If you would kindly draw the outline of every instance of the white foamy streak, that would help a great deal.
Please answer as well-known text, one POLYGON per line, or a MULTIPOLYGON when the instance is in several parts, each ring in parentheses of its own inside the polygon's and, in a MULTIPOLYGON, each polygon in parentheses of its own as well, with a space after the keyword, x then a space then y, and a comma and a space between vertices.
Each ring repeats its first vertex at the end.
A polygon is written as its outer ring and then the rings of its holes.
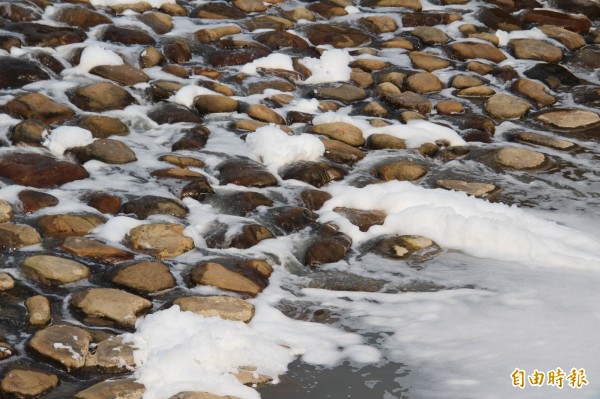
POLYGON ((80 72, 88 72, 96 66, 105 65, 122 65, 124 62, 120 56, 114 52, 97 45, 93 45, 85 48, 81 53, 79 65, 75 67, 66 69, 62 71, 61 75, 67 75, 80 72))
POLYGON ((94 139, 91 132, 85 129, 73 126, 60 126, 52 131, 51 135, 48 135, 42 144, 51 152, 55 155, 62 156, 67 149, 84 146, 93 143, 94 139))
POLYGON ((170 97, 169 100, 178 104, 191 108, 194 103, 194 99, 198 96, 203 95, 223 95, 203 87, 192 85, 186 85, 177 91, 177 93, 170 97))
POLYGON ((358 188, 335 185, 328 190, 333 196, 321 210, 321 221, 334 221, 357 242, 383 234, 411 234, 422 235, 432 239, 446 249, 458 250, 476 257, 526 263, 538 266, 547 266, 598 269, 600 262, 600 241, 583 233, 531 215, 519 208, 498 203, 490 203, 462 193, 436 189, 426 189, 407 182, 392 181, 387 183, 358 188), (346 207, 371 210, 380 210, 388 213, 383 226, 374 226, 366 233, 361 232, 344 218, 332 210, 336 207, 346 207))
POLYGON ((281 69, 290 71, 294 70, 292 61, 291 57, 285 54, 277 53, 273 53, 268 56, 258 59, 246 64, 242 67, 240 72, 250 75, 258 75, 257 68, 277 69, 281 69))
POLYGON ((346 81, 350 79, 350 75, 352 71, 348 64, 352 61, 352 58, 346 50, 339 49, 325 50, 319 59, 313 58, 304 58, 298 61, 312 71, 312 75, 303 82, 307 84, 313 84, 333 82, 346 81))
POLYGON ((325 151, 325 147, 321 140, 314 135, 308 134, 302 134, 294 136, 290 136, 275 125, 269 125, 260 128, 247 136, 246 142, 255 157, 272 169, 276 170, 280 167, 289 163, 300 161, 312 161, 317 159, 323 155, 325 151))

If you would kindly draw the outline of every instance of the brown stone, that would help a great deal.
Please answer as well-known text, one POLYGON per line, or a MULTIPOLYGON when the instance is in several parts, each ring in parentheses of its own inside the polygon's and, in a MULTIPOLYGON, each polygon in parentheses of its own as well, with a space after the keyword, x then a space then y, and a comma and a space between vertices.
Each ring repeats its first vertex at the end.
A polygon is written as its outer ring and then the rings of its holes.
POLYGON ((436 12, 415 12, 413 13, 405 13, 402 17, 402 23, 404 27, 433 26, 442 24, 446 25, 451 23, 462 19, 461 15, 456 13, 436 12))
POLYGON ((116 273, 112 279, 114 283, 120 285, 139 291, 150 292, 150 293, 165 290, 175 286, 175 280, 168 267, 163 264, 155 262, 141 262, 129 265, 122 268, 116 273))
POLYGON ((484 81, 479 78, 475 76, 467 75, 460 74, 453 77, 451 81, 451 86, 458 89, 462 89, 472 87, 480 86, 484 84, 484 81))
POLYGON ((573 51, 581 47, 585 46, 585 39, 579 34, 566 29, 561 28, 557 26, 551 25, 542 25, 544 26, 537 27, 547 36, 558 41, 570 50, 573 51))
POLYGON ((44 284, 51 285, 60 285, 75 282, 89 277, 91 273, 88 267, 76 261, 55 256, 43 255, 34 255, 23 260, 20 265, 27 275, 44 284))
POLYGON ((154 32, 158 34, 165 34, 169 32, 173 29, 173 21, 171 16, 167 14, 160 12, 155 11, 151 11, 143 14, 139 19, 155 31, 154 32))
POLYGON ((90 131, 94 138, 98 138, 102 139, 107 138, 113 135, 117 135, 121 136, 129 134, 129 130, 127 126, 117 118, 101 115, 87 115, 80 119, 77 126, 90 131))
POLYGON ((194 248, 194 241, 189 237, 182 234, 185 226, 177 224, 159 223, 139 226, 134 228, 129 232, 131 248, 138 251, 149 253, 157 258, 162 259, 174 257, 191 250, 194 248))
POLYGON ((325 146, 325 152, 324 156, 329 160, 334 162, 343 164, 352 165, 364 158, 366 156, 363 152, 356 148, 347 144, 337 140, 327 139, 323 139, 322 141, 325 146))
POLYGON ((190 277, 192 284, 197 285, 211 285, 224 290, 242 293, 252 296, 258 295, 267 285, 268 281, 249 270, 244 268, 235 267, 229 268, 221 264, 213 262, 208 262, 196 266, 192 271, 190 277))
POLYGON ((75 112, 67 106, 60 104, 43 94, 39 93, 30 93, 18 97, 8 102, 5 107, 7 112, 12 115, 22 119, 36 119, 48 124, 64 122, 71 119, 75 116, 75 112))
POLYGON ((420 93, 424 93, 437 92, 443 89, 444 87, 442 83, 438 77, 428 72, 420 72, 409 76, 406 80, 406 84, 408 89, 414 92, 420 93))
POLYGON ((139 63, 141 68, 151 68, 159 65, 164 62, 164 56, 159 50, 154 47, 148 47, 140 53, 139 59, 139 63))
POLYGON ((380 134, 376 133, 369 136, 367 140, 367 148, 376 150, 379 149, 405 149, 406 145, 404 140, 391 135, 385 134, 380 134))
POLYGON ((509 45, 513 50, 516 58, 523 59, 529 59, 550 62, 559 62, 563 56, 562 51, 557 47, 545 41, 532 39, 514 39, 509 41, 509 45))
POLYGON ((358 47, 370 44, 371 40, 370 37, 361 31, 353 28, 345 27, 339 25, 321 24, 316 24, 314 25, 310 25, 305 32, 308 39, 315 45, 324 45, 328 44, 336 48, 358 47))
POLYGON ((68 153, 73 155, 81 164, 85 163, 91 160, 95 160, 109 164, 124 164, 134 162, 137 160, 135 153, 124 143, 120 141, 111 139, 99 139, 86 146, 73 148, 67 151, 68 153))
POLYGON ((444 189, 464 192, 468 194, 480 198, 484 198, 488 197, 494 193, 498 191, 498 189, 494 184, 486 183, 472 182, 468 182, 460 180, 445 179, 436 181, 436 186, 444 189))
POLYGON ((223 3, 208 3, 202 5, 191 12, 190 16, 193 18, 212 19, 217 19, 221 20, 226 19, 232 19, 236 20, 246 18, 247 14, 240 10, 236 8, 230 6, 223 3))
POLYGON ((249 187, 258 187, 260 188, 278 185, 277 178, 270 173, 262 164, 248 159, 238 158, 234 158, 221 162, 216 168, 219 172, 219 177, 222 184, 234 184, 249 187))
POLYGON ((395 48, 404 49, 409 51, 413 51, 415 48, 414 44, 410 41, 404 38, 400 37, 397 37, 386 41, 381 44, 381 48, 395 48))
POLYGON ((123 204, 120 210, 120 213, 135 215, 138 219, 147 219, 150 215, 164 214, 183 218, 187 216, 189 210, 185 206, 178 201, 168 198, 151 195, 147 195, 127 202, 123 204))
POLYGON ((54 388, 58 385, 59 381, 57 376, 42 371, 19 369, 12 369, 7 372, 2 380, 1 385, 2 392, 7 395, 14 395, 20 398, 31 398, 36 397, 54 388))
POLYGON ((59 21, 71 26, 75 26, 82 29, 88 30, 93 27, 99 25, 112 23, 111 19, 105 15, 83 6, 69 6, 60 8, 55 17, 59 21))
POLYGON ((91 194, 87 196, 86 200, 86 204, 98 210, 99 212, 107 214, 115 214, 119 211, 121 204, 121 199, 117 196, 101 192, 97 192, 91 194))
POLYGON ((394 19, 388 16, 368 16, 360 19, 361 24, 363 24, 369 32, 378 35, 378 34, 394 32, 398 29, 398 27, 394 19))
POLYGON ((361 130, 355 126, 345 122, 333 122, 329 123, 325 123, 313 126, 308 130, 310 133, 323 135, 346 144, 356 147, 360 147, 364 145, 365 141, 361 130))
POLYGON ((391 162, 380 165, 375 168, 374 173, 377 177, 385 181, 398 180, 404 180, 413 181, 422 177, 427 173, 427 169, 421 165, 407 160, 401 160, 403 161, 391 162))
POLYGON ((269 123, 273 123, 281 125, 285 125, 286 123, 285 119, 267 106, 260 104, 252 104, 247 107, 246 112, 251 118, 261 121, 269 123))
POLYGON ((439 114, 446 115, 459 114, 464 112, 464 108, 461 103, 455 100, 447 100, 439 102, 435 106, 435 108, 439 114))
POLYGON ((318 188, 323 186, 334 180, 342 180, 346 173, 345 170, 333 164, 325 162, 309 162, 305 161, 292 164, 284 168, 280 173, 283 179, 296 179, 312 185, 318 188))
POLYGON ((146 32, 140 29, 129 27, 110 25, 105 29, 101 40, 111 42, 127 45, 139 45, 154 46, 156 43, 154 39, 146 32))
POLYGON ((234 0, 232 3, 233 5, 243 11, 248 13, 257 12, 261 13, 267 10, 267 8, 263 1, 259 0, 234 0))
POLYGON ((345 83, 327 87, 319 87, 315 93, 315 97, 319 99, 331 99, 340 101, 344 103, 350 103, 362 100, 368 97, 368 93, 364 89, 345 83))
POLYGON ((13 22, 18 22, 39 20, 41 16, 39 8, 35 7, 27 7, 27 5, 32 6, 32 3, 16 4, 4 3, 0 9, 0 17, 9 20, 13 22))
POLYGON ((38 326, 43 326, 49 323, 51 319, 51 312, 50 303, 47 298, 41 295, 37 295, 30 297, 25 301, 25 305, 27 309, 28 316, 28 320, 31 325, 38 326))
POLYGON ((121 290, 108 288, 90 288, 78 292, 73 295, 71 299, 71 306, 80 311, 90 318, 96 318, 107 319, 120 325, 126 327, 133 328, 137 319, 138 314, 152 308, 152 303, 144 298, 137 296, 121 290))
POLYGON ((65 239, 62 245, 63 249, 77 256, 96 260, 109 263, 115 263, 132 259, 134 255, 131 253, 124 250, 113 247, 92 239, 84 237, 74 237, 72 236, 65 239))
POLYGON ((49 127, 43 122, 36 120, 25 120, 13 126, 9 134, 9 139, 14 145, 41 146, 49 129, 49 127))
POLYGON ((43 216, 38 219, 38 223, 44 235, 48 237, 56 237, 83 236, 88 234, 96 227, 101 224, 105 223, 105 218, 94 214, 82 214, 78 215, 74 214, 64 214, 60 215, 49 215, 43 216))
POLYGON ((492 29, 498 29, 509 32, 517 30, 524 30, 524 24, 510 13, 500 8, 491 7, 489 8, 482 8, 478 16, 480 21, 486 26, 492 29))
POLYGON ((135 348, 128 344, 123 343, 122 337, 110 337, 98 343, 93 354, 86 355, 85 368, 95 368, 104 373, 121 373, 133 369, 135 366, 134 354, 135 348))
POLYGON ((326 192, 314 189, 304 189, 300 194, 300 200, 303 205, 312 210, 319 210, 323 205, 327 201, 332 198, 331 194, 326 192))
POLYGON ((461 60, 476 58, 486 59, 498 63, 505 60, 506 56, 497 48, 489 44, 472 42, 459 42, 451 45, 452 51, 455 57, 461 60))
POLYGON ((419 260, 424 260, 441 252, 441 248, 434 242, 426 237, 410 235, 405 235, 403 236, 395 236, 383 239, 375 246, 375 250, 381 255, 387 258, 396 259, 404 259, 411 258, 419 260))
POLYGON ((438 28, 425 26, 419 26, 415 28, 409 33, 419 38, 423 43, 428 45, 441 44, 446 42, 450 40, 447 34, 438 28))
POLYGON ((573 142, 537 133, 531 132, 518 132, 512 137, 516 141, 522 143, 540 146, 562 151, 567 151, 572 150, 578 148, 577 144, 573 143, 573 142))
POLYGON ((420 94, 409 91, 403 93, 395 95, 391 94, 384 95, 384 100, 393 107, 398 108, 412 110, 416 111, 423 115, 426 115, 430 113, 432 108, 432 105, 428 98, 420 94))
POLYGON ((131 379, 121 379, 117 380, 109 380, 98 383, 82 391, 75 394, 74 399, 142 399, 144 391, 144 386, 131 379))
POLYGON ((502 166, 512 169, 521 170, 526 170, 535 169, 543 166, 548 162, 546 157, 544 154, 523 148, 507 147, 498 151, 495 156, 495 160, 502 166))
POLYGON ((29 347, 39 354, 59 363, 68 370, 79 369, 84 365, 86 356, 88 352, 90 343, 92 339, 91 335, 86 331, 78 327, 67 325, 53 325, 35 333, 29 343, 29 347))
POLYGON ((70 101, 79 108, 85 111, 100 112, 109 110, 122 109, 136 102, 133 96, 124 89, 112 83, 106 82, 98 82, 77 88, 68 94, 70 101))
POLYGON ((419 11, 423 8, 420 0, 370 0, 368 3, 369 6, 380 7, 398 7, 407 8, 412 10, 419 11))
POLYGON ((41 242, 41 237, 35 229, 29 226, 25 225, 9 223, 0 223, 0 249, 5 250, 10 250, 19 248, 26 246, 37 244, 41 242))
POLYGON ((84 32, 77 28, 51 26, 38 23, 22 22, 24 23, 14 24, 8 29, 9 31, 23 35, 25 42, 28 46, 51 47, 55 47, 82 42, 86 40, 87 36, 84 32))
POLYGON ((489 87, 485 86, 476 86, 474 87, 469 87, 461 90, 456 94, 458 97, 473 98, 477 98, 488 97, 492 96, 496 94, 495 90, 489 87))
POLYGON ((486 111, 493 117, 506 120, 511 119, 518 119, 527 113, 531 107, 529 103, 516 97, 504 94, 495 94, 487 100, 485 107, 486 111))
POLYGON ((210 113, 233 112, 237 111, 238 107, 238 101, 225 96, 219 95, 199 95, 194 100, 194 105, 198 112, 202 115, 210 113))
POLYGON ((226 320, 242 321, 248 324, 254 315, 254 306, 248 302, 242 299, 225 296, 208 296, 204 297, 196 296, 184 297, 176 299, 173 304, 179 306, 182 311, 189 311, 205 317, 219 317, 226 320))
POLYGON ((0 69, 2 73, 0 77, 0 89, 9 89, 18 88, 37 81, 50 79, 50 76, 40 67, 34 62, 13 57, 7 56, 0 56, 0 69))
MULTIPOLYGON (((15 282, 11 275, 7 274, 9 273, 0 272, 0 292, 5 291, 12 290, 15 286, 15 282)), ((6 351, 6 347, 4 346, 0 346, 0 354, 4 354, 6 351)), ((13 353, 9 354, 7 355, 9 356, 13 353)), ((0 357, 1 358, 3 359, 5 357, 0 357)))
POLYGON ((148 75, 139 69, 135 68, 128 64, 124 64, 120 65, 102 65, 92 68, 89 73, 108 79, 125 86, 134 85, 140 83, 147 82, 151 79, 148 75))
POLYGON ((166 44, 163 48, 163 52, 166 58, 170 63, 177 64, 181 64, 189 61, 192 57, 191 49, 185 41, 181 40, 177 40, 166 44))
POLYGON ((292 28, 294 24, 290 21, 284 18, 279 17, 272 15, 264 15, 247 20, 244 25, 249 31, 253 31, 261 29, 271 29, 279 31, 286 30, 292 28))
POLYGON ((538 107, 543 107, 552 105, 556 102, 556 98, 549 94, 545 90, 545 86, 538 82, 532 80, 524 79, 518 79, 512 86, 512 90, 524 96, 530 100, 534 101, 538 107))
POLYGON ((414 66, 417 68, 423 69, 430 72, 448 67, 453 64, 449 61, 441 58, 424 52, 416 51, 412 51, 408 54, 414 66))
POLYGON ((356 209, 341 207, 337 207, 332 209, 343 216, 350 221, 354 225, 358 226, 359 230, 365 232, 369 230, 369 228, 375 225, 383 225, 384 222, 387 215, 384 212, 376 210, 366 210, 356 209))
POLYGON ((536 116, 536 119, 550 125, 564 129, 574 129, 589 126, 600 122, 600 115, 591 111, 579 109, 559 109, 548 111, 536 116))
POLYGON ((536 9, 534 10, 528 10, 524 15, 524 21, 527 23, 537 23, 557 26, 574 32, 581 33, 588 32, 592 25, 590 20, 585 15, 575 15, 563 13, 551 10, 541 9, 536 9))

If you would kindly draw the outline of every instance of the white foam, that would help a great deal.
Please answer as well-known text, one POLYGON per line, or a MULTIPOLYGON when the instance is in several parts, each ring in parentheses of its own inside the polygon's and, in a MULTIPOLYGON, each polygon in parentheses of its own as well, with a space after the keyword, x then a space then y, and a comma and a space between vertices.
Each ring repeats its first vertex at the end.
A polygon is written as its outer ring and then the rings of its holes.
POLYGON ((80 72, 88 72, 95 67, 102 65, 122 65, 124 62, 120 56, 114 52, 97 45, 92 45, 85 48, 81 53, 79 65, 73 68, 69 68, 62 71, 63 76, 64 75, 80 72))
POLYGON ((186 85, 177 91, 177 93, 170 97, 169 100, 178 104, 191 108, 193 105, 195 97, 202 95, 223 95, 208 89, 200 86, 190 85, 186 85))
POLYGON ((73 126, 60 126, 55 129, 47 136, 42 144, 51 152, 55 155, 59 156, 63 155, 65 151, 71 148, 85 146, 93 143, 94 139, 91 132, 85 129, 73 126))
POLYGON ((99 238, 116 243, 121 243, 131 229, 147 223, 146 221, 140 220, 125 216, 115 216, 111 218, 104 224, 95 228, 91 231, 99 238))
POLYGON ((315 135, 305 134, 290 136, 275 125, 261 127, 247 136, 246 142, 255 157, 262 162, 275 170, 280 167, 287 164, 299 161, 314 161, 323 155, 325 151, 325 146, 315 135))
POLYGON ((350 79, 351 69, 348 64, 352 61, 352 59, 347 50, 339 49, 325 50, 319 59, 313 58, 304 58, 298 61, 312 71, 312 75, 303 82, 309 84, 313 84, 333 82, 346 81, 350 79))
POLYGON ((260 58, 246 64, 241 68, 240 72, 250 75, 258 75, 257 68, 280 69, 291 71, 294 70, 291 57, 285 54, 279 53, 272 53, 266 57, 260 58))

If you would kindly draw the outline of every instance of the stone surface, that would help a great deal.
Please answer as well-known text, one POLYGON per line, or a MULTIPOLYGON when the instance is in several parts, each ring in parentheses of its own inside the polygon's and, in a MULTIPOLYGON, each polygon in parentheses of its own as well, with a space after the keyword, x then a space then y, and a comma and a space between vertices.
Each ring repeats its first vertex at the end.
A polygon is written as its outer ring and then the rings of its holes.
POLYGON ((547 124, 560 128, 567 129, 574 129, 589 126, 600 122, 600 115, 594 112, 580 109, 561 109, 559 110, 553 110, 536 116, 536 119, 547 124))
POLYGON ((485 110, 492 116, 496 118, 505 120, 514 119, 519 119, 529 111, 531 107, 529 103, 516 97, 504 94, 495 94, 486 101, 485 110))
POLYGON ((37 295, 30 297, 25 301, 25 305, 27 309, 28 316, 28 320, 31 325, 38 326, 43 326, 49 323, 51 319, 51 309, 49 300, 45 297, 41 295, 37 295))
POLYGON ((146 219, 152 215, 161 214, 170 215, 183 218, 187 216, 189 210, 184 205, 175 200, 167 198, 150 195, 147 195, 127 202, 123 204, 120 210, 120 213, 129 214, 134 214, 139 219, 146 219))
POLYGON ((80 263, 70 259, 47 255, 35 255, 26 258, 21 262, 20 266, 30 277, 47 285, 60 285, 75 282, 89 277, 91 273, 88 267, 80 263))
POLYGON ((361 130, 354 125, 344 122, 332 122, 330 123, 325 123, 316 125, 310 128, 309 131, 311 133, 323 135, 335 140, 337 140, 355 147, 361 147, 366 143, 361 130))
POLYGON ((117 380, 110 380, 101 382, 75 394, 73 399, 142 399, 144 391, 144 386, 131 379, 119 379, 117 380))
POLYGON ((0 59, 0 68, 3 72, 0 78, 0 89, 10 89, 19 88, 23 86, 37 81, 50 79, 50 76, 34 62, 13 57, 7 56, 2 56, 0 59))
POLYGON ((412 51, 409 53, 409 57, 413 65, 417 68, 423 69, 429 72, 433 72, 433 71, 446 68, 452 65, 451 61, 420 51, 412 51))
POLYGON ((102 65, 92 68, 89 73, 111 80, 119 84, 127 86, 149 81, 150 77, 142 71, 127 64, 123 64, 121 65, 102 65))
POLYGON ((427 169, 422 165, 406 160, 403 160, 395 162, 390 162, 377 166, 374 171, 375 175, 379 178, 385 181, 396 180, 406 180, 411 181, 416 180, 422 177, 427 173, 427 169))
POLYGON ((3 223, 10 220, 13 216, 13 212, 12 207, 10 203, 4 200, 0 199, 0 223, 3 223))
POLYGON ((520 170, 525 170, 538 168, 544 166, 547 162, 546 156, 544 154, 523 148, 507 147, 498 151, 495 156, 496 161, 502 166, 513 169, 520 170))
POLYGON ((112 23, 111 19, 105 15, 83 6, 69 6, 60 8, 54 17, 55 19, 68 25, 75 26, 85 30, 87 30, 98 25, 112 23))
POLYGON ((167 223, 159 223, 139 226, 134 228, 129 232, 130 238, 130 245, 132 249, 148 253, 160 259, 164 259, 174 257, 186 252, 194 248, 194 244, 193 239, 182 234, 185 226, 177 224, 167 223))
POLYGON ((545 91, 544 85, 538 82, 532 80, 524 79, 517 79, 512 86, 512 90, 535 102, 538 107, 543 107, 552 105, 556 102, 556 98, 545 91))
POLYGON ((130 370, 135 367, 134 354, 134 348, 129 344, 125 344, 121 337, 110 337, 98 343, 93 354, 86 355, 85 364, 85 368, 95 368, 104 373, 118 373, 130 370))
POLYGON ((95 160, 109 164, 124 164, 137 161, 136 155, 131 148, 121 141, 110 139, 97 139, 92 143, 84 147, 78 147, 70 149, 68 152, 74 155, 79 162, 83 164, 91 160, 95 160))
POLYGON ((387 134, 376 133, 368 137, 367 142, 367 148, 374 149, 406 149, 406 144, 404 140, 387 134))
POLYGON ((31 398, 36 397, 58 386, 59 380, 57 376, 44 372, 31 369, 10 369, 5 375, 1 382, 1 388, 3 393, 7 395, 14 395, 20 398, 31 398))
POLYGON ((87 355, 92 337, 88 332, 81 328, 69 325, 53 325, 35 333, 28 346, 37 353, 54 361, 59 363, 68 370, 75 370, 81 368, 85 363, 85 356, 87 355))
POLYGON ((8 274, 3 272, 0 272, 0 292, 10 290, 14 288, 15 284, 14 280, 11 275, 8 274))
POLYGON ((123 327, 133 328, 137 319, 137 315, 151 308, 153 303, 143 298, 121 290, 109 288, 90 288, 75 293, 71 298, 71 306, 84 313, 87 317, 105 319, 112 321, 123 327))
POLYGON ((562 51, 557 47, 545 41, 533 39, 514 39, 509 42, 509 46, 513 49, 516 58, 536 60, 555 63, 560 61, 563 57, 562 51))
POLYGON ((44 236, 51 237, 59 237, 63 238, 71 236, 83 236, 89 234, 92 229, 105 222, 104 217, 93 214, 62 214, 58 215, 49 215, 43 216, 38 219, 38 223, 44 236))
POLYGON ((442 188, 449 190, 461 191, 479 198, 486 198, 499 189, 493 184, 488 183, 470 182, 460 180, 445 179, 436 181, 436 186, 442 188))
POLYGON ((75 112, 70 108, 56 102, 46 95, 39 93, 30 93, 18 97, 10 101, 6 105, 6 109, 9 114, 22 119, 36 119, 47 124, 58 123, 66 121, 71 119, 75 116, 75 112))
POLYGON ((366 210, 356 209, 341 207, 337 207, 332 209, 343 216, 347 219, 353 224, 359 227, 359 230, 364 232, 370 230, 368 229, 374 225, 381 225, 385 222, 386 215, 384 212, 376 210, 366 210))
POLYGON ((129 92, 113 83, 105 82, 98 82, 79 87, 68 94, 70 101, 76 106, 84 111, 99 112, 122 109, 134 103, 135 99, 129 92))
POLYGON ((580 35, 576 33, 560 27, 552 25, 544 25, 537 28, 549 37, 558 41, 570 50, 572 51, 584 46, 585 46, 585 39, 580 35))
POLYGON ((365 153, 354 147, 337 140, 327 139, 323 139, 322 142, 325 147, 324 157, 333 162, 349 165, 352 165, 359 161, 365 157, 365 153))
POLYGON ((409 91, 403 93, 395 95, 396 94, 386 94, 384 97, 385 102, 394 107, 404 109, 413 110, 423 115, 427 115, 431 112, 432 106, 431 101, 426 97, 420 94, 409 91))
POLYGON ((37 211, 37 210, 57 205, 59 202, 58 198, 50 194, 34 190, 25 189, 25 190, 20 191, 18 195, 23 211, 27 213, 32 213, 37 211))
POLYGON ((137 28, 121 26, 117 26, 113 24, 108 26, 103 32, 101 40, 108 42, 118 43, 126 45, 141 45, 152 46, 156 44, 155 40, 149 34, 142 30, 137 28))
POLYGON ((331 99, 340 101, 344 103, 351 103, 362 100, 368 97, 368 93, 363 89, 353 85, 345 83, 337 84, 331 86, 319 87, 315 92, 315 97, 321 99, 331 99))
POLYGON ((219 95, 201 95, 196 97, 194 101, 194 105, 197 110, 201 115, 213 113, 229 112, 233 112, 237 111, 238 107, 238 101, 225 96, 219 95))
POLYGON ((261 164, 252 160, 243 158, 232 158, 217 165, 216 169, 219 173, 221 184, 234 184, 242 186, 259 188, 273 186, 277 185, 277 179, 261 164))
POLYGON ((195 266, 190 275, 191 282, 195 285, 211 285, 224 290, 236 292, 252 296, 256 296, 267 286, 268 282, 265 278, 258 275, 247 268, 233 267, 229 268, 221 264, 214 262, 209 262, 195 266))
POLYGON ((246 111, 247 115, 254 119, 265 122, 269 123, 273 123, 281 125, 285 125, 286 123, 285 119, 265 105, 259 104, 252 104, 247 107, 246 111))
POLYGON ((20 248, 26 246, 37 244, 41 242, 41 238, 38 232, 33 228, 27 225, 8 223, 0 223, 0 249, 5 250, 11 250, 20 248))
POLYGON ((77 28, 63 27, 46 25, 39 23, 25 22, 13 25, 8 29, 12 32, 23 35, 25 42, 28 46, 51 47, 55 47, 83 42, 88 38, 84 32, 77 28))
POLYGON ((156 292, 168 289, 175 286, 175 280, 168 267, 161 263, 153 262, 138 262, 119 269, 112 279, 114 283, 134 290, 148 292, 156 292))
POLYGON ((563 151, 567 151, 572 150, 579 147, 573 142, 557 138, 541 134, 532 132, 518 132, 512 137, 515 141, 523 143, 541 146, 554 149, 563 151))
POLYGON ((80 119, 77 125, 78 126, 91 132, 94 138, 104 139, 114 135, 123 136, 129 134, 129 130, 127 126, 117 118, 103 115, 86 115, 80 119))
POLYGON ((179 306, 182 311, 189 311, 207 317, 218 317, 227 320, 241 321, 247 323, 251 320, 254 315, 254 306, 250 303, 244 300, 237 298, 225 296, 208 296, 204 297, 196 296, 184 297, 176 299, 173 304, 179 306))
POLYGON ((84 237, 76 237, 72 236, 66 238, 62 244, 62 248, 75 255, 103 262, 114 263, 132 259, 133 258, 133 254, 127 251, 107 245, 93 239, 84 237))
POLYGON ((441 248, 434 242, 426 237, 410 235, 405 235, 403 236, 394 236, 382 239, 379 243, 376 244, 375 249, 379 254, 387 258, 400 260, 412 258, 418 260, 424 260, 441 252, 441 248))
POLYGON ((502 51, 495 47, 489 44, 472 42, 461 42, 452 44, 451 47, 453 53, 458 59, 463 60, 477 58, 486 59, 495 62, 505 61, 506 57, 502 51))
POLYGON ((426 93, 437 92, 445 88, 439 78, 431 73, 427 72, 420 72, 422 73, 417 73, 410 76, 406 79, 406 84, 408 89, 414 92, 419 93, 426 93))
POLYGON ((325 162, 308 162, 298 162, 285 167, 280 173, 283 179, 294 179, 302 181, 312 185, 318 188, 323 186, 332 181, 340 180, 345 176, 346 172, 345 170, 333 164, 325 162))
POLYGON ((88 172, 81 166, 77 164, 65 161, 46 155, 35 153, 25 153, 13 152, 0 156, 0 176, 11 180, 20 185, 29 186, 40 188, 48 188, 61 185, 76 180, 84 179, 90 176, 88 172))

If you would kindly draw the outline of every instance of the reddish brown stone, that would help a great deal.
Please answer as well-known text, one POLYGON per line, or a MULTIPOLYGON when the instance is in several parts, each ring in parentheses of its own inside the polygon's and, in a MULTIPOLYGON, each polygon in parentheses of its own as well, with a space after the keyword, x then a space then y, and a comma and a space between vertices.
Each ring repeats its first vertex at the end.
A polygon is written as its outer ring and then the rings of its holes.
POLYGON ((0 177, 8 178, 18 184, 41 188, 58 186, 76 180, 84 179, 90 176, 82 166, 70 162, 62 161, 50 156, 32 153, 11 153, 0 157, 0 177))

